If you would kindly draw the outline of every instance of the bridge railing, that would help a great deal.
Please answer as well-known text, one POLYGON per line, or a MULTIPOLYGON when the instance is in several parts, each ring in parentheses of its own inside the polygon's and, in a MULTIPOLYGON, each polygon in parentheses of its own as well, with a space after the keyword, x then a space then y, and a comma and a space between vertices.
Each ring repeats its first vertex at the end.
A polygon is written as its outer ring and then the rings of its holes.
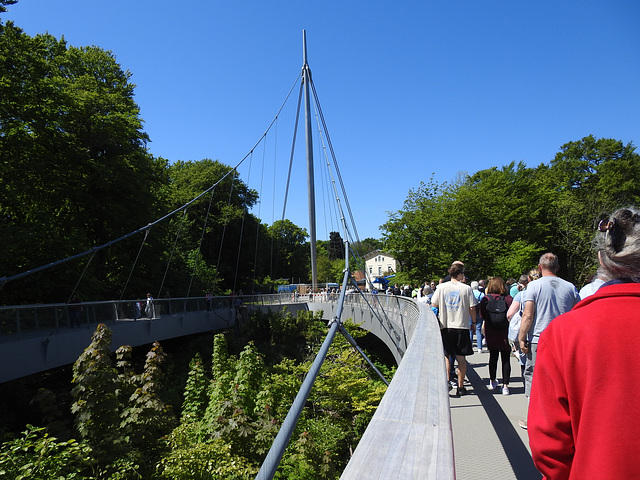
POLYGON ((154 320, 166 316, 172 316, 201 311, 233 308, 242 305, 278 305, 291 302, 291 294, 281 294, 263 295, 256 295, 201 297, 190 297, 162 299, 154 299, 149 310, 146 306, 146 299, 137 299, 72 303, 39 304, 12 306, 0 306, 0 341, 25 336, 29 336, 77 327, 102 323, 109 324, 122 321, 154 320))
MULTIPOLYGON (((407 317, 404 323, 409 343, 391 383, 341 477, 341 480, 361 480, 389 478, 409 478, 454 480, 455 474, 450 408, 441 338, 438 321, 429 307, 401 297, 391 297, 389 303, 395 302, 396 313, 407 317)), ((377 298, 382 302, 384 295, 377 298)))

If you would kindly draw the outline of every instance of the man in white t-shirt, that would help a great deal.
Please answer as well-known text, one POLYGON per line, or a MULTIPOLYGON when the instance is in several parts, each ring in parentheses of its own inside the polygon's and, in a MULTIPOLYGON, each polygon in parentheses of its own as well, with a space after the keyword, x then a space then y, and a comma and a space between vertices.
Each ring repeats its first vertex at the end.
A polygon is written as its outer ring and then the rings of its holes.
POLYGON ((471 325, 475 327, 476 321, 476 300, 471 287, 462 282, 465 278, 465 266, 460 262, 456 262, 448 270, 451 280, 440 284, 436 290, 431 300, 432 307, 438 308, 438 312, 446 364, 446 373, 450 370, 449 356, 455 356, 458 366, 458 379, 456 396, 467 394, 464 384, 467 366, 466 356, 474 354, 469 333, 471 320, 471 325))

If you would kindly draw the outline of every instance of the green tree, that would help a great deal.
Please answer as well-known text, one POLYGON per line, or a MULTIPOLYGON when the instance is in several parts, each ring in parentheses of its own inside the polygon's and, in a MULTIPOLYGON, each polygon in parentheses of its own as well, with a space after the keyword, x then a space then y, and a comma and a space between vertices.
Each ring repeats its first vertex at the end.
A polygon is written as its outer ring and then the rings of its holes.
POLYGON ((0 0, 0 13, 6 12, 7 10, 6 5, 12 5, 16 3, 17 3, 18 0, 0 0))
POLYGON ((635 204, 640 200, 640 188, 635 180, 640 172, 640 158, 633 145, 610 139, 596 139, 589 135, 580 141, 566 143, 550 164, 528 169, 522 162, 480 171, 470 176, 461 174, 455 183, 438 184, 432 181, 410 192, 402 210, 392 213, 384 228, 386 247, 402 265, 402 281, 416 282, 424 278, 442 277, 453 260, 462 259, 468 267, 466 272, 470 278, 498 275, 504 277, 517 276, 536 264, 539 255, 545 251, 552 251, 560 256, 561 275, 578 284, 584 284, 597 267, 597 260, 590 247, 597 222, 618 207, 635 204))
POLYGON ((186 423, 193 422, 202 418, 206 410, 208 402, 208 382, 200 354, 198 352, 191 361, 189 365, 189 372, 184 394, 184 399, 182 407, 182 413, 181 422, 186 423))
POLYGON ((155 342, 147 354, 144 369, 141 375, 135 377, 137 387, 124 404, 120 404, 120 434, 125 437, 129 447, 142 452, 152 450, 152 445, 163 435, 169 432, 176 425, 176 420, 170 407, 160 398, 159 393, 164 375, 161 368, 166 356, 159 342, 155 342))
POLYGON ((580 284, 586 283, 597 268, 597 259, 591 250, 591 244, 598 221, 618 208, 631 205, 638 205, 640 200, 640 187, 636 180, 640 172, 640 156, 631 142, 625 145, 622 141, 611 139, 597 139, 591 135, 580 140, 563 145, 552 161, 548 173, 544 178, 544 193, 550 198, 553 240, 559 249, 567 269, 567 276, 580 284))
POLYGON ((275 221, 268 229, 269 235, 274 245, 274 264, 272 277, 294 278, 293 283, 298 283, 299 278, 303 284, 307 282, 309 278, 310 254, 307 242, 308 234, 306 230, 293 224, 289 219, 275 221))
POLYGON ((73 366, 73 387, 71 394, 73 398, 72 411, 75 415, 75 426, 80 435, 89 445, 98 459, 103 462, 107 462, 113 459, 114 445, 118 444, 120 440, 119 426, 120 422, 119 414, 120 410, 117 393, 119 384, 117 371, 113 364, 110 349, 112 334, 111 330, 104 324, 99 324, 93 335, 91 343, 80 356, 73 366))
POLYGON ((345 256, 344 242, 339 233, 340 232, 330 232, 330 237, 328 249, 328 256, 330 261, 340 259, 344 260, 345 256))
POLYGON ((54 478, 74 479, 81 480, 94 478, 95 465, 91 456, 91 448, 84 443, 79 442, 74 439, 62 441, 46 433, 44 428, 38 428, 28 425, 21 437, 0 444, 0 477, 21 480, 48 480, 54 478))
MULTIPOLYGON (((8 276, 81 252, 119 237, 148 223, 158 212, 158 188, 164 181, 165 160, 153 158, 146 150, 147 135, 143 131, 138 107, 133 100, 134 85, 129 82, 131 74, 122 70, 111 53, 95 47, 74 48, 48 34, 31 37, 9 22, 0 26, 0 233, 6 246, 0 255, 0 269, 8 276)), ((130 244, 97 251, 87 272, 86 284, 92 293, 112 296, 122 288, 131 265, 130 244)), ((68 298, 81 270, 75 263, 65 265, 6 287, 4 293, 14 301, 22 300, 20 292, 31 291, 30 301, 60 301, 68 298)))
POLYGON ((369 237, 362 240, 349 246, 358 255, 362 257, 367 254, 372 252, 376 250, 382 250, 384 247, 383 241, 369 237))
POLYGON ((174 274, 168 287, 174 294, 187 295, 186 286, 191 285, 190 276, 195 274, 196 283, 192 285, 191 294, 203 295, 206 290, 217 291, 242 289, 246 292, 251 292, 254 278, 262 279, 268 272, 266 249, 268 245, 266 229, 248 210, 258 201, 258 194, 241 181, 236 171, 217 161, 206 159, 198 161, 178 161, 168 168, 170 183, 166 190, 166 195, 173 210, 189 202, 217 184, 210 192, 205 194, 170 222, 170 235, 177 244, 178 255, 174 255, 172 270, 174 274))
POLYGON ((128 472, 140 475, 152 468, 157 454, 158 439, 171 431, 175 424, 175 418, 169 407, 159 398, 162 376, 160 367, 165 355, 157 341, 147 355, 143 373, 136 376, 129 359, 130 347, 118 349, 118 365, 114 367, 110 351, 112 332, 106 325, 100 323, 92 337, 92 342, 73 365, 72 412, 75 416, 75 426, 82 439, 91 447, 95 459, 104 475, 119 475, 128 472))

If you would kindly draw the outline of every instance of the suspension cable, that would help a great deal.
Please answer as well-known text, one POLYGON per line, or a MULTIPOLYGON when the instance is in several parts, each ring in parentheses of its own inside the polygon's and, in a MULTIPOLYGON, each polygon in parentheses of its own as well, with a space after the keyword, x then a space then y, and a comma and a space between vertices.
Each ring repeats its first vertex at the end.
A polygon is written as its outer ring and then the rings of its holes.
POLYGON ((344 198, 351 224, 354 230, 356 240, 359 241, 359 237, 357 231, 352 211, 346 194, 346 190, 340 173, 335 154, 328 132, 318 97, 313 80, 310 81, 314 98, 316 103, 323 127, 327 140, 327 142, 336 171, 344 198))
MULTIPOLYGON (((244 226, 247 212, 247 208, 243 208, 241 227, 238 244, 238 249, 236 261, 236 265, 232 292, 235 294, 236 290, 238 276, 239 266, 241 251, 242 243, 244 232, 244 226)), ((250 180, 251 170, 252 164, 253 154, 252 154, 249 161, 249 166, 247 176, 247 185, 250 180)))
MULTIPOLYGON (((259 201, 258 206, 258 216, 257 214, 258 221, 256 227, 256 239, 254 253, 254 262, 252 284, 251 290, 251 294, 254 294, 255 290, 258 255, 258 251, 260 232, 261 223, 260 219, 261 215, 261 206, 263 202, 259 201)), ((263 146, 263 152, 261 168, 260 184, 259 195, 258 193, 259 199, 262 194, 263 183, 264 175, 264 171, 266 152, 267 143, 265 139, 263 146)), ((275 197, 275 192, 273 196, 275 197)))
POLYGON ((195 259, 194 264, 186 297, 190 297, 190 293, 193 281, 196 274, 197 266, 202 254, 201 251, 203 241, 206 231, 208 223, 208 219, 211 209, 214 197, 215 189, 212 189, 208 207, 199 242, 197 251, 199 256, 195 259))
POLYGON ((68 303, 70 303, 75 293, 91 262, 95 256, 96 252, 92 252, 94 253, 89 258, 79 278, 75 285, 67 302, 68 303))
MULTIPOLYGON (((224 222, 223 229, 220 241, 219 255, 217 261, 216 266, 219 270, 224 241, 226 232, 226 228, 228 223, 228 217, 227 215, 225 219, 224 217, 224 222)), ((227 206, 231 206, 231 201, 234 183, 235 179, 235 175, 232 176, 227 206)))
POLYGON ((134 262, 133 263, 131 268, 126 282, 122 290, 119 300, 122 300, 125 292, 127 288, 139 258, 148 236, 150 229, 147 229, 143 239, 134 262))
POLYGON ((297 135, 298 125, 302 99, 303 88, 303 84, 301 82, 299 93, 296 115, 294 126, 293 140, 292 143, 287 181, 285 191, 283 210, 281 219, 284 220, 285 216, 288 194, 291 176, 293 161, 295 147, 297 135))
POLYGON ((176 238, 170 255, 167 264, 161 284, 156 298, 161 298, 161 293, 172 261, 173 256, 177 246, 178 239, 179 239, 183 224, 187 215, 187 208, 184 208, 183 215, 177 230, 176 234, 176 238))

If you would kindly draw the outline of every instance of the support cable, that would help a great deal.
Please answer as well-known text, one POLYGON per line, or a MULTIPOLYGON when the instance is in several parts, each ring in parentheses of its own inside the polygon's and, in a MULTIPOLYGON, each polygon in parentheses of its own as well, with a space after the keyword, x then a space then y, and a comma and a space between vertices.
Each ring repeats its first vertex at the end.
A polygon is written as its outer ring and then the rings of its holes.
MULTIPOLYGON (((79 278, 75 285, 67 302, 67 304, 71 302, 71 300, 75 294, 76 291, 89 266, 91 262, 95 256, 96 252, 93 252, 93 254, 88 260, 79 278)), ((65 308, 66 310, 66 305, 65 308)))
MULTIPOLYGON (((256 239, 254 253, 254 263, 252 283, 251 294, 253 295, 255 291, 258 257, 258 251, 259 241, 261 226, 261 206, 263 202, 259 201, 258 206, 258 222, 256 222, 256 239)), ((261 169, 260 185, 259 194, 259 199, 262 194, 264 175, 264 171, 266 152, 266 140, 263 146, 263 153, 261 169)), ((275 195, 275 189, 274 191, 274 197, 275 195)))
POLYGON ((303 84, 301 82, 300 88, 297 108, 295 121, 294 126, 294 130, 291 151, 290 158, 289 167, 285 192, 284 202, 282 216, 283 221, 285 217, 288 194, 291 176, 295 146, 296 142, 300 111, 302 99, 303 88, 303 84))
POLYGON ((172 259, 176 249, 178 240, 179 239, 183 224, 187 215, 187 208, 184 208, 183 215, 177 230, 176 234, 176 238, 170 255, 167 264, 160 287, 158 291, 158 294, 156 298, 161 298, 161 294, 170 266, 172 262, 172 259))
POLYGON ((140 256, 143 248, 147 239, 150 229, 145 230, 145 235, 143 239, 137 254, 135 261, 134 261, 130 270, 129 275, 125 284, 122 290, 121 295, 119 299, 121 301, 127 288, 140 256))
MULTIPOLYGON (((219 269, 224 241, 225 236, 226 232, 226 228, 228 223, 228 218, 226 218, 224 222, 223 230, 221 235, 219 253, 216 265, 215 267, 219 269)), ((229 194, 227 205, 231 205, 231 201, 233 188, 235 179, 235 174, 231 180, 231 184, 229 194)))
POLYGON ((186 297, 189 297, 194 277, 195 277, 198 263, 202 255, 201 250, 204 237, 207 227, 208 223, 208 219, 213 201, 215 192, 215 188, 211 190, 211 195, 202 231, 197 250, 199 256, 194 263, 189 285, 187 292, 186 297))
MULTIPOLYGON (((238 244, 238 250, 236 260, 236 266, 235 270, 233 287, 232 292, 236 295, 236 290, 238 275, 240 258, 244 229, 245 222, 247 211, 246 207, 243 207, 243 212, 240 232, 238 244)), ((250 180, 253 153, 250 158, 248 171, 247 178, 247 185, 250 180)))
POLYGON ((350 335, 346 329, 343 324, 340 324, 339 330, 345 338, 360 354, 365 360, 373 369, 387 386, 389 386, 389 383, 373 362, 359 346, 354 338, 350 335))
POLYGON ((333 148, 328 132, 316 90, 313 82, 311 79, 310 82, 314 97, 324 130, 331 155, 341 187, 345 201, 345 204, 349 213, 349 218, 354 230, 356 240, 359 241, 359 237, 357 231, 352 211, 347 198, 344 183, 342 179, 333 148))
MULTIPOLYGON (((341 205, 340 200, 340 196, 337 190, 336 184, 326 152, 326 147, 324 143, 323 130, 327 138, 328 143, 329 141, 327 129, 323 119, 322 123, 325 129, 320 128, 320 123, 318 120, 318 128, 320 137, 327 162, 327 170, 331 179, 336 199, 337 208, 339 211, 343 226, 345 238, 345 261, 347 265, 350 253, 354 253, 354 258, 361 260, 357 254, 350 249, 349 242, 349 232, 341 205)), ((357 343, 346 330, 342 324, 340 330, 347 340, 363 357, 380 377, 385 384, 389 384, 382 374, 360 347, 357 344, 357 343)), ((373 314, 384 327, 384 325, 377 313, 369 303, 363 293, 359 288, 356 282, 353 282, 357 291, 361 294, 373 314)), ((314 89, 314 96, 316 100, 316 119, 320 108, 318 100, 314 89)), ((340 178, 343 193, 346 200, 346 192, 340 178)), ((337 163, 334 157, 334 162, 338 176, 337 163)), ((346 289, 346 283, 343 283, 343 289, 346 289)))

